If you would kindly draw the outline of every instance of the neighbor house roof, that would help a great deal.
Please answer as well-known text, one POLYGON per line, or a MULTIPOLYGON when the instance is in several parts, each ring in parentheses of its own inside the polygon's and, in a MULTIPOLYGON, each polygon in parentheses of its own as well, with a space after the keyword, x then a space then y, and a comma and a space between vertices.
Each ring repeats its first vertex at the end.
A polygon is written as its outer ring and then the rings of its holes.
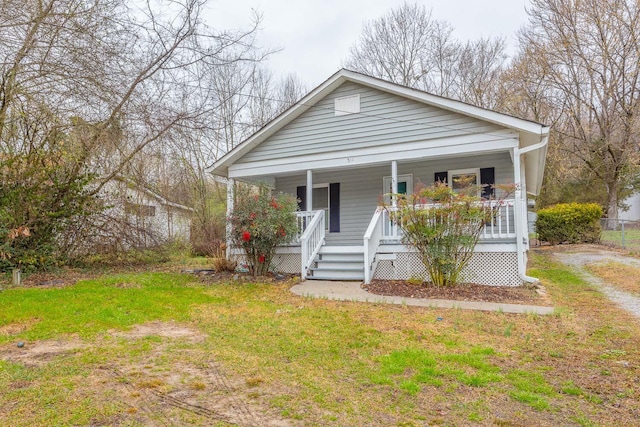
POLYGON ((131 179, 121 175, 118 175, 112 179, 121 182, 126 185, 130 188, 140 192, 144 194, 148 197, 157 201, 159 204, 177 209, 190 212, 195 212, 195 209, 187 206, 170 201, 160 195, 154 191, 139 183, 131 179))

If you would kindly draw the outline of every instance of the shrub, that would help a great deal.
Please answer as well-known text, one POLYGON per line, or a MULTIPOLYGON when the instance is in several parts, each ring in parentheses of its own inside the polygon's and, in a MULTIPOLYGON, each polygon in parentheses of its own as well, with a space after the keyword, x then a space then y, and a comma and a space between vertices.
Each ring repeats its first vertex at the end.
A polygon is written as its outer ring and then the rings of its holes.
POLYGON ((13 268, 19 268, 26 272, 49 269, 57 266, 64 258, 65 248, 61 245, 58 237, 75 228, 80 219, 102 210, 101 204, 91 190, 93 176, 75 171, 76 163, 67 158, 63 150, 51 151, 34 149, 29 155, 9 155, 1 153, 0 172, 0 272, 8 271, 13 268))
POLYGON ((405 243, 417 249, 433 284, 438 285, 456 285, 460 281, 462 271, 470 260, 481 233, 486 223, 491 220, 494 210, 481 202, 476 187, 469 187, 465 192, 456 192, 444 184, 438 183, 432 186, 419 188, 410 196, 398 196, 397 209, 387 207, 391 217, 403 231, 405 243))
POLYGON ((190 234, 191 252, 193 256, 200 256, 215 257, 221 244, 226 241, 226 190, 224 191, 216 185, 205 185, 201 192, 196 192, 194 207, 195 211, 192 217, 190 234))
POLYGON ((569 243, 596 243, 600 241, 601 233, 600 219, 603 215, 603 211, 600 205, 593 203, 572 203, 568 204, 559 204, 548 208, 542 209, 537 212, 536 228, 540 241, 548 242, 552 244, 569 243))
POLYGON ((232 272, 236 270, 237 266, 237 262, 226 258, 226 243, 220 242, 215 250, 213 254, 212 263, 213 267, 216 272, 232 272))
POLYGON ((231 236, 235 245, 240 247, 244 250, 250 269, 254 276, 263 275, 267 273, 277 246, 291 242, 297 233, 297 223, 295 215, 297 208, 297 201, 293 196, 281 193, 273 196, 266 187, 262 186, 256 192, 244 187, 237 187, 233 213, 229 219, 232 226, 231 236))
POLYGON ((69 263, 70 265, 85 268, 98 269, 108 267, 130 267, 160 264, 170 261, 171 248, 167 245, 150 248, 146 248, 136 249, 134 248, 122 251, 109 251, 101 253, 86 254, 73 258, 69 263))

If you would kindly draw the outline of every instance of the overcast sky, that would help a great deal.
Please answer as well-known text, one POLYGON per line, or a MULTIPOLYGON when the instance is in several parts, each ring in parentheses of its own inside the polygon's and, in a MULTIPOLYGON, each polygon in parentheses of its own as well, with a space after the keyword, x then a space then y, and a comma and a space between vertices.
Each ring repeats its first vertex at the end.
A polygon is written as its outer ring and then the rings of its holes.
MULTIPOLYGON (((376 19, 402 4, 404 0, 315 0, 311 1, 279 0, 211 0, 205 18, 208 25, 218 28, 229 28, 248 27, 253 9, 262 14, 261 32, 258 38, 261 46, 284 49, 269 59, 268 65, 277 77, 293 72, 310 88, 315 87, 339 69, 347 56, 350 48, 358 39, 365 21, 376 19)), ((432 0, 419 2, 432 9, 434 18, 447 21, 453 25, 455 37, 463 41, 492 36, 505 36, 509 48, 509 54, 513 53, 516 45, 515 33, 525 22, 527 17, 525 9, 528 5, 528 0, 432 0)))

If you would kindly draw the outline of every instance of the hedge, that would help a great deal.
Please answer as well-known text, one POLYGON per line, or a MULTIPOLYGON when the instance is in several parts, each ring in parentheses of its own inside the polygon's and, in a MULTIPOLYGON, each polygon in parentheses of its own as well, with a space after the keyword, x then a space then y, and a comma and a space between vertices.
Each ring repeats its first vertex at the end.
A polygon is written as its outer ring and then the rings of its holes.
POLYGON ((567 204, 560 204, 537 211, 536 230, 540 241, 548 242, 552 244, 569 243, 596 243, 600 242, 601 232, 600 219, 603 215, 603 211, 600 205, 593 203, 571 203, 567 204))

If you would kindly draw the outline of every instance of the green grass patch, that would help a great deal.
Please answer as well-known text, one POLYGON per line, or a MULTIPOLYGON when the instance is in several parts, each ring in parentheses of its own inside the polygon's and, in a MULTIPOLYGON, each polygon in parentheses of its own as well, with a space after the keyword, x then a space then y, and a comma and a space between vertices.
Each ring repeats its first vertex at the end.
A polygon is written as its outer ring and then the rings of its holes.
POLYGON ((379 358, 379 366, 377 371, 372 372, 371 381, 375 384, 393 385, 411 394, 416 394, 421 390, 423 385, 441 386, 444 381, 454 381, 468 386, 481 387, 493 382, 500 382, 502 377, 499 373, 499 368, 488 362, 487 357, 496 354, 493 349, 485 347, 474 347, 469 352, 457 354, 437 353, 423 349, 409 348, 393 352, 385 356, 379 358))
POLYGON ((601 242, 605 244, 619 247, 623 247, 628 250, 637 252, 640 251, 640 229, 633 229, 625 228, 624 235, 624 242, 621 229, 615 230, 602 230, 601 242))
POLYGON ((565 394, 575 396, 580 396, 584 394, 583 390, 579 387, 572 381, 567 381, 562 384, 561 388, 561 392, 565 394))
MULTIPOLYGON (((119 329, 154 320, 187 320, 192 306, 196 304, 223 302, 220 298, 209 295, 202 289, 184 286, 192 279, 186 275, 162 273, 139 273, 108 276, 98 279, 82 281, 73 286, 58 289, 18 288, 6 290, 0 293, 0 325, 24 323, 30 325, 17 336, 25 340, 32 340, 52 338, 64 334, 77 334, 82 337, 89 337, 109 329, 119 329)), ((18 338, 12 335, 0 335, 0 344, 18 338)))

